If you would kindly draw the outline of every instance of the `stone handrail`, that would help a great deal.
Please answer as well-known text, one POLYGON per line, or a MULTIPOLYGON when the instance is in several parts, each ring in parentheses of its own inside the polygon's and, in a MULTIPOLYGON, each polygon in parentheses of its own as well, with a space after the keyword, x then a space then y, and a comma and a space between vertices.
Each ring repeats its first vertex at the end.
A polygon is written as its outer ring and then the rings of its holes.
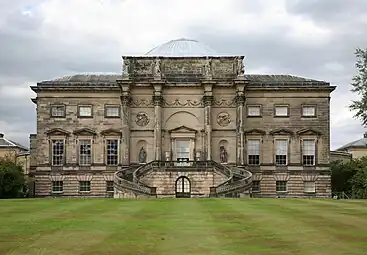
POLYGON ((220 164, 214 161, 211 161, 211 162, 213 166, 213 170, 217 172, 219 172, 227 177, 227 179, 218 185, 217 184, 216 189, 229 183, 233 178, 233 173, 230 168, 226 165, 220 164))
POLYGON ((122 177, 124 173, 123 172, 127 170, 121 170, 115 173, 114 182, 114 187, 118 190, 120 191, 125 189, 131 191, 143 194, 150 195, 152 194, 152 191, 150 187, 145 187, 137 183, 133 182, 127 180, 122 177))
POLYGON ((225 182, 224 185, 218 185, 215 189, 217 195, 220 195, 234 192, 239 191, 244 191, 250 189, 252 184, 252 174, 250 171, 236 167, 232 166, 229 166, 230 169, 232 173, 232 175, 234 174, 235 176, 241 178, 235 182, 232 178, 232 180, 228 182, 225 182))

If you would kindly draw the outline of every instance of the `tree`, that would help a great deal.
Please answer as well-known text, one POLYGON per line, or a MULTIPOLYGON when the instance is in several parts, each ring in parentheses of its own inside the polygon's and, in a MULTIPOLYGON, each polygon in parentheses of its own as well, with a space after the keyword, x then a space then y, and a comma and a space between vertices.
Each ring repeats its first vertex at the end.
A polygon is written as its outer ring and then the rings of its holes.
POLYGON ((367 48, 363 49, 357 48, 355 52, 356 58, 357 58, 356 63, 357 74, 353 78, 351 85, 352 85, 352 92, 356 92, 360 97, 360 99, 352 102, 353 103, 349 106, 351 110, 356 111, 354 116, 362 121, 363 126, 367 126, 367 48))
POLYGON ((15 160, 10 157, 0 158, 0 198, 9 198, 24 197, 24 192, 26 187, 25 183, 25 179, 22 166, 15 161, 15 160))

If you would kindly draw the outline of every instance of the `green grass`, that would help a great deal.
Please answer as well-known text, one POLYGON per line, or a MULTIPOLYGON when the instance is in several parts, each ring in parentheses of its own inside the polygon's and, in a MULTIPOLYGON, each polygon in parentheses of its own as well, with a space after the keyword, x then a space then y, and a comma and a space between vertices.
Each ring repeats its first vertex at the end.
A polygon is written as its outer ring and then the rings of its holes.
POLYGON ((307 199, 168 199, 146 200, 82 199, 34 199, 32 200, 0 200, 0 254, 45 254, 49 255, 58 254, 72 255, 86 254, 177 255, 242 254, 270 255, 283 254, 328 255, 367 254, 367 201, 357 200, 346 201, 307 199))

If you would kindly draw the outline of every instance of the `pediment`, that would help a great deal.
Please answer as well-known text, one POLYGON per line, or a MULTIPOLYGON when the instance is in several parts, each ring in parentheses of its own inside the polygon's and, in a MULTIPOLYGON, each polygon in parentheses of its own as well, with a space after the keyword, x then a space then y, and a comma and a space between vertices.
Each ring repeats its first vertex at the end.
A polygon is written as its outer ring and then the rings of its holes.
POLYGON ((267 133, 263 130, 259 129, 252 129, 248 130, 245 130, 244 133, 250 135, 264 135, 267 133))
POLYGON ((45 132, 46 135, 51 136, 49 135, 53 135, 57 136, 55 135, 64 136, 69 136, 70 134, 71 133, 63 129, 59 128, 54 128, 52 129, 51 129, 45 132))
POLYGON ((197 130, 187 127, 183 125, 184 126, 182 126, 169 130, 170 133, 196 133, 197 131, 197 130))
POLYGON ((302 129, 296 132, 299 135, 319 135, 323 134, 321 132, 314 129, 306 128, 304 129, 302 129))
POLYGON ((278 128, 280 129, 275 129, 271 131, 270 130, 270 135, 292 135, 294 134, 293 131, 289 130, 290 129, 278 128))
POLYGON ((116 129, 108 129, 101 131, 101 133, 100 134, 104 136, 121 136, 122 134, 122 132, 120 130, 116 129))
POLYGON ((93 136, 97 134, 95 131, 89 128, 83 128, 81 129, 76 130, 72 133, 75 135, 82 136, 93 136))

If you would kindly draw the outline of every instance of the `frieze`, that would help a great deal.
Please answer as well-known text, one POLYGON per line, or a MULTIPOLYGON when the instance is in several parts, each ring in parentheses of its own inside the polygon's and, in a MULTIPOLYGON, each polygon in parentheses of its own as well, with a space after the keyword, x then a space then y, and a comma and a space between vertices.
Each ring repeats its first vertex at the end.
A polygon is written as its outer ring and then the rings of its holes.
POLYGON ((236 105, 236 98, 231 99, 227 99, 221 98, 218 100, 214 100, 213 102, 213 106, 226 107, 235 107, 236 105))
POLYGON ((173 100, 175 101, 169 102, 165 100, 164 101, 164 106, 169 107, 202 107, 203 105, 203 101, 201 100, 190 100, 190 99, 185 101, 181 101, 178 99, 173 100))
POLYGON ((145 99, 140 99, 136 100, 132 100, 131 105, 133 107, 149 107, 154 106, 153 100, 145 99))

